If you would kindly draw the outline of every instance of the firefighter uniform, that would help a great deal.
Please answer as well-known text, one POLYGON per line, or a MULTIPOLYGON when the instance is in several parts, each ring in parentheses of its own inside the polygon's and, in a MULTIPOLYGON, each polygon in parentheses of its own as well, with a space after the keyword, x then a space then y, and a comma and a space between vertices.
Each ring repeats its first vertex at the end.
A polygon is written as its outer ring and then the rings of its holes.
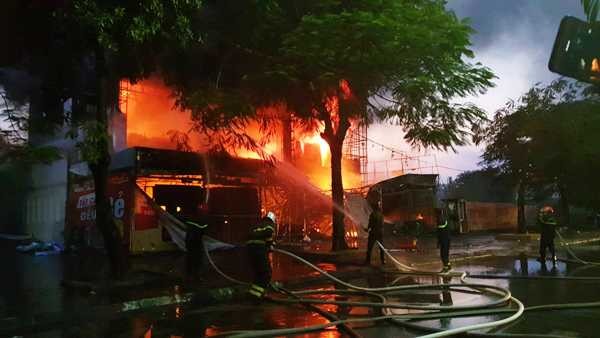
POLYGON ((204 247, 203 237, 208 224, 204 224, 204 221, 199 223, 191 221, 186 221, 186 234, 185 243, 187 252, 186 257, 186 274, 188 278, 194 278, 198 277, 198 273, 203 269, 205 252, 204 247))
POLYGON ((556 221, 552 214, 553 211, 552 209, 547 209, 552 211, 546 212, 542 210, 538 216, 538 225, 541 229, 540 246, 539 250, 540 256, 540 261, 545 263, 546 257, 546 249, 549 249, 554 265, 556 262, 555 248, 554 244, 555 230, 557 222, 556 221))
POLYGON ((251 229, 249 240, 246 242, 248 255, 251 266, 254 272, 254 280, 249 291, 251 295, 260 298, 265 294, 266 288, 270 285, 272 272, 269 256, 273 242, 273 238, 275 231, 274 214, 270 213, 261 220, 260 224, 251 229))
POLYGON ((449 260, 450 240, 450 232, 447 219, 441 215, 440 216, 438 221, 437 236, 437 243, 440 250, 440 257, 444 267, 444 270, 449 270, 451 267, 449 260))
MULTIPOLYGON (((373 247, 377 241, 383 243, 383 222, 384 224, 383 215, 381 209, 377 205, 369 217, 368 229, 367 230, 369 234, 368 237, 368 245, 365 264, 369 265, 371 260, 371 254, 373 247)), ((384 252, 382 248, 380 248, 380 259, 382 264, 385 264, 385 256, 384 252)))

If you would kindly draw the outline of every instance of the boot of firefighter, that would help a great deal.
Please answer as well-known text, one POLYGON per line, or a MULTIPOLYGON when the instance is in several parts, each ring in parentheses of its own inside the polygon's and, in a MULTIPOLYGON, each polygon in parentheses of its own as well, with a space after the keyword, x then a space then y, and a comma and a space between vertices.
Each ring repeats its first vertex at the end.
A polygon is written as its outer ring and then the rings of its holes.
POLYGON ((256 284, 252 284, 249 289, 248 293, 251 298, 255 300, 261 300, 265 297, 266 289, 256 284))

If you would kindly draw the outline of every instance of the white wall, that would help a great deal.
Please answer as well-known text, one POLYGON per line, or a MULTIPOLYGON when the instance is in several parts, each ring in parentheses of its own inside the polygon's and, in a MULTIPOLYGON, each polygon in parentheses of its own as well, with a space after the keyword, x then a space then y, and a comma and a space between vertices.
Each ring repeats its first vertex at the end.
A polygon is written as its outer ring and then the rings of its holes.
POLYGON ((67 194, 67 159, 62 159, 47 165, 34 165, 32 169, 31 178, 31 189, 28 195, 26 209, 25 231, 32 234, 35 238, 46 241, 64 242, 63 234, 65 217, 65 209, 67 194))

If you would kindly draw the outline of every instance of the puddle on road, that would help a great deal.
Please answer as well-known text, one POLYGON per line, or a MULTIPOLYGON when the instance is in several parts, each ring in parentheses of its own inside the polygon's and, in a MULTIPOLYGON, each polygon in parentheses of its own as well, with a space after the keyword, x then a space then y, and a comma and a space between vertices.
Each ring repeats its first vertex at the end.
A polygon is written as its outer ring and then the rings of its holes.
MULTIPOLYGON (((545 268, 537 259, 523 256, 516 257, 493 257, 463 262, 454 267, 455 271, 467 271, 472 274, 484 274, 527 277, 557 277, 561 279, 467 279, 467 281, 495 285, 509 289, 513 295, 527 306, 551 304, 600 301, 600 281, 567 280, 568 277, 575 276, 600 277, 600 266, 587 266, 577 263, 559 261, 554 268, 551 262, 547 260, 545 268)), ((597 336, 597 320, 600 316, 600 308, 592 309, 563 310, 539 312, 527 312, 517 321, 504 328, 503 333, 520 333, 553 334, 577 337, 592 337, 597 336)), ((452 328, 500 319, 507 316, 486 316, 423 321, 419 323, 438 328, 452 328)), ((587 259, 600 262, 600 253, 597 247, 587 250, 587 259)), ((452 293, 451 297, 469 301, 470 295, 452 293)))

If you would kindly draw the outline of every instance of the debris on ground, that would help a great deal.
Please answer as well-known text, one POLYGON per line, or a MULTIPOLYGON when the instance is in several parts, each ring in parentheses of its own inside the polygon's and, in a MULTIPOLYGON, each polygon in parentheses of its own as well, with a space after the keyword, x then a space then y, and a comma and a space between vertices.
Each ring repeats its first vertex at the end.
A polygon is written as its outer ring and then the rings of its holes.
POLYGON ((32 254, 36 256, 44 256, 48 255, 57 254, 63 251, 64 249, 60 244, 53 242, 48 242, 36 241, 34 240, 27 244, 20 245, 16 246, 16 251, 23 253, 28 253, 32 254))

